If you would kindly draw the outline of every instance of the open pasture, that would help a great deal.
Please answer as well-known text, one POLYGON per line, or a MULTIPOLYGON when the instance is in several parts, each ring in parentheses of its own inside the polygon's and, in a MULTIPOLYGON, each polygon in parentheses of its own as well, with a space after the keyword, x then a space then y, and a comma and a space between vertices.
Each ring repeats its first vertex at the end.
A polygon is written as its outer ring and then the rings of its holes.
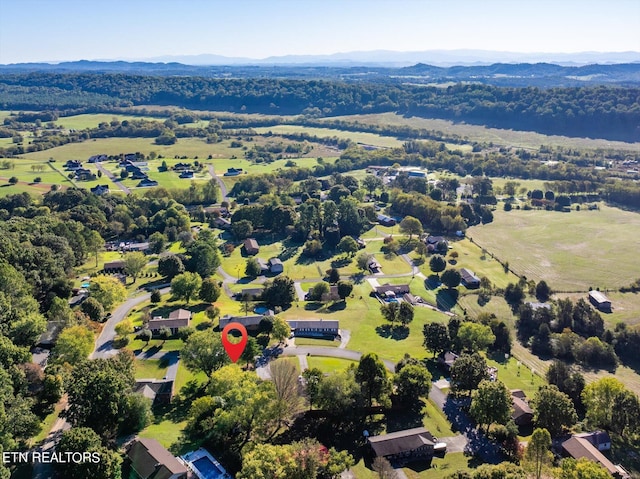
POLYGON ((536 281, 544 279, 556 291, 586 291, 590 288, 615 289, 628 284, 637 279, 640 268, 640 257, 627 247, 636 243, 640 232, 640 214, 601 205, 600 210, 589 211, 585 210, 563 213, 538 210, 514 210, 507 212, 496 210, 494 220, 491 224, 469 228, 467 235, 476 243, 503 261, 508 261, 510 268, 518 273, 536 281))
MULTIPOLYGON (((542 145, 562 146, 568 148, 601 149, 615 149, 635 151, 640 151, 640 143, 631 143, 608 140, 546 135, 534 132, 490 128, 480 125, 453 122, 448 120, 413 117, 406 117, 393 113, 352 115, 327 118, 327 121, 342 120, 350 122, 357 121, 364 124, 399 126, 408 126, 414 128, 421 128, 443 132, 448 135, 457 135, 471 141, 492 143, 499 145, 537 149, 542 145)), ((453 149, 464 149, 459 145, 447 146, 453 149)))
POLYGON ((357 143, 382 147, 400 147, 404 142, 392 136, 383 136, 371 133, 361 132, 354 132, 328 128, 322 128, 293 125, 274 125, 276 126, 254 128, 256 132, 261 133, 272 132, 276 134, 306 133, 310 135, 314 135, 320 137, 334 137, 349 139, 357 143))
POLYGON ((167 119, 165 118, 149 117, 118 114, 94 114, 84 114, 62 117, 55 121, 54 123, 59 127, 71 130, 79 130, 97 128, 100 123, 109 123, 114 120, 121 122, 124 121, 139 120, 163 122, 167 119))

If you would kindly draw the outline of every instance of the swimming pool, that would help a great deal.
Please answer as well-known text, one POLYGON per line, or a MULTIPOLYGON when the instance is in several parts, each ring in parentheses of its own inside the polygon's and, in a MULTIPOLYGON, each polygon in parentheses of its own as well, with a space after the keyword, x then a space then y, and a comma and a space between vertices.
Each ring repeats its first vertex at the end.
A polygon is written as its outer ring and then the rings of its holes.
POLYGON ((215 479, 220 478, 224 476, 224 472, 219 469, 208 457, 204 456, 191 463, 193 468, 197 470, 200 474, 199 475, 204 479, 215 479))
POLYGON ((90 283, 89 282, 85 282, 81 284, 81 287, 86 289, 90 287, 90 283))

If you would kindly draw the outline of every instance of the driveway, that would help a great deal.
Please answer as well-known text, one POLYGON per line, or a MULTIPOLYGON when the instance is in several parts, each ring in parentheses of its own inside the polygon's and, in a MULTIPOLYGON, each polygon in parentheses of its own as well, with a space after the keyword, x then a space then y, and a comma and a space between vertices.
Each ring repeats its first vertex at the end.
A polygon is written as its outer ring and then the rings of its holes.
MULTIPOLYGON (((288 356, 310 355, 315 356, 332 357, 356 361, 360 360, 362 353, 346 349, 327 347, 303 346, 298 347, 290 347, 284 348, 283 355, 288 356)), ((388 360, 383 360, 386 368, 391 372, 395 372, 395 363, 388 360)))
POLYGON ((131 192, 129 188, 122 184, 114 174, 105 168, 99 163, 96 164, 97 169, 102 172, 103 175, 107 177, 121 190, 127 194, 130 194, 131 192))
MULTIPOLYGON (((151 293, 146 293, 127 300, 115 309, 110 318, 105 322, 101 333, 96 341, 94 351, 90 357, 91 359, 106 358, 116 355, 118 350, 113 347, 113 343, 116 335, 115 327, 120 321, 124 320, 130 311, 132 309, 145 301, 150 299, 151 293)), ((170 292, 170 286, 160 289, 161 295, 170 292)))
POLYGON ((228 193, 227 188, 222 179, 215 174, 215 171, 213 165, 208 165, 208 170, 210 174, 217 182, 219 186, 221 194, 221 200, 227 200, 227 195, 228 193))

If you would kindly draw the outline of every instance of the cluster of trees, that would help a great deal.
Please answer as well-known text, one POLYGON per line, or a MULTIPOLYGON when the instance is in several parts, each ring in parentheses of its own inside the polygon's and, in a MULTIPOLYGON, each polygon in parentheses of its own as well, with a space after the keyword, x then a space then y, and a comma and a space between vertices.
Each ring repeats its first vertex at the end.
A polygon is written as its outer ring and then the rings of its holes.
POLYGON ((434 356, 450 351, 458 353, 473 353, 486 350, 503 353, 510 353, 512 341, 508 325, 503 321, 498 319, 495 315, 483 313, 475 320, 468 319, 462 320, 456 317, 451 317, 446 325, 442 323, 434 322, 425 324, 423 328, 424 345, 427 350, 432 352, 434 356))
POLYGON ((31 73, 0 76, 0 99, 6 108, 34 110, 92 106, 120 106, 147 104, 174 105, 202 110, 211 109, 273 114, 300 114, 332 116, 393 111, 403 114, 451 119, 507 128, 516 128, 554 134, 601 137, 635 142, 637 134, 633 127, 638 121, 638 112, 633 108, 637 98, 637 89, 605 86, 542 89, 534 87, 511 88, 474 84, 457 84, 446 88, 363 82, 354 83, 320 80, 258 79, 216 79, 181 76, 172 77, 140 76, 117 74, 67 74, 31 73))
MULTIPOLYGON (((586 300, 581 299, 574 303, 568 299, 561 299, 556 301, 549 307, 532 308, 528 303, 520 306, 516 325, 518 337, 523 343, 528 344, 533 352, 540 355, 557 357, 569 361, 573 361, 593 367, 615 368, 619 362, 616 353, 616 332, 605 330, 603 318, 586 300)), ((622 338, 628 338, 622 327, 619 332, 622 338)), ((624 350, 626 345, 623 341, 618 348, 624 350)))

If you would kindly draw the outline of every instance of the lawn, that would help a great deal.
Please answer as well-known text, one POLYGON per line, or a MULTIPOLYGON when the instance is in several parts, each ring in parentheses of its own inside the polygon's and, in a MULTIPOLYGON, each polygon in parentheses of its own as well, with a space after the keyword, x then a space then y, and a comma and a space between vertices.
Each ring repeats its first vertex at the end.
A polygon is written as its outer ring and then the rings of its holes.
POLYGON ((392 329, 390 324, 382 318, 380 311, 380 304, 377 299, 370 297, 371 287, 367 281, 355 284, 353 292, 353 299, 349 298, 345 303, 340 302, 323 305, 319 303, 302 302, 295 305, 281 314, 284 319, 336 319, 340 321, 340 328, 350 330, 352 335, 347 348, 364 353, 375 352, 382 358, 398 362, 406 352, 420 359, 428 354, 422 345, 424 339, 422 332, 424 324, 433 321, 447 321, 447 315, 425 308, 416 308, 414 319, 407 328, 398 327, 392 329))
POLYGON ((276 134, 305 133, 321 137, 330 137, 347 138, 357 143, 382 147, 400 147, 404 142, 392 136, 383 136, 371 133, 359 132, 353 132, 327 128, 321 128, 292 125, 277 125, 275 126, 255 128, 256 132, 261 133, 266 133, 270 131, 276 134))
POLYGON ((469 228, 467 235, 476 243, 503 261, 507 261, 514 271, 536 281, 543 279, 556 291, 588 291, 589 287, 604 289, 616 289, 637 279, 640 268, 640 256, 628 252, 623 245, 636 244, 640 233, 640 214, 602 205, 599 210, 589 211, 585 209, 568 213, 515 210, 505 212, 499 209, 495 213, 495 220, 490 224, 469 228))
POLYGON ((328 374, 347 370, 352 365, 357 366, 357 362, 349 360, 337 358, 323 357, 311 356, 307 358, 309 368, 318 368, 324 373, 328 374))
POLYGON ((469 471, 473 469, 468 464, 474 459, 466 456, 463 452, 457 453, 449 453, 442 457, 434 457, 431 462, 431 466, 429 469, 426 464, 418 462, 410 464, 402 469, 408 479, 445 479, 451 474, 457 471, 469 471))
POLYGON ((135 360, 134 364, 135 370, 135 379, 163 379, 166 375, 167 367, 161 359, 149 359, 147 360, 135 360))

